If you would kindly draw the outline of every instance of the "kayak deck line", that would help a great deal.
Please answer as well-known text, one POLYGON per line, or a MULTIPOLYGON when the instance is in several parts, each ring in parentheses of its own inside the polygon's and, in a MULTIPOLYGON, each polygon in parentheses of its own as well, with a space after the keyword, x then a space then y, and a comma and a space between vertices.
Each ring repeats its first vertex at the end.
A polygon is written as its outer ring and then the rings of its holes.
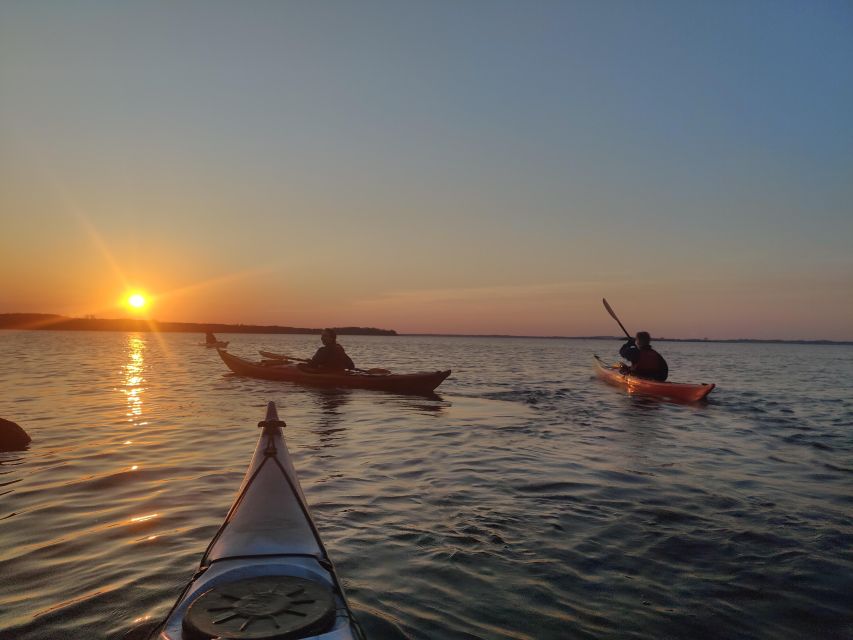
POLYGON ((613 386, 624 388, 630 395, 639 394, 653 396, 681 402, 697 402, 706 398, 716 386, 714 383, 703 383, 699 384, 672 382, 663 382, 639 377, 622 372, 621 368, 618 364, 607 365, 599 356, 594 355, 595 374, 605 382, 613 386))
POLYGON ((238 492, 222 524, 204 552, 197 572, 186 586, 155 637, 159 640, 259 640, 316 638, 326 640, 363 640, 365 636, 350 608, 332 562, 311 516, 282 434, 285 423, 278 418, 274 402, 269 402, 266 419, 257 424, 262 430, 251 462, 238 492))

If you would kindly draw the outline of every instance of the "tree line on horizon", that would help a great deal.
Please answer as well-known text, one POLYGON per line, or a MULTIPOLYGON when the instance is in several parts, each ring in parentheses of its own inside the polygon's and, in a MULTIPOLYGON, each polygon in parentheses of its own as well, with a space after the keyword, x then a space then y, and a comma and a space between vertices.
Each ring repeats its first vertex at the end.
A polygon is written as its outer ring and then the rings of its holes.
MULTIPOLYGON (((55 314, 33 313, 0 313, 0 330, 59 330, 149 332, 206 333, 293 334, 320 334, 323 329, 272 325, 247 325, 241 324, 162 322, 140 319, 101 319, 91 316, 75 318, 55 314)), ((679 338, 657 337, 654 342, 684 342, 827 345, 853 345, 853 341, 814 339, 805 339, 715 338, 679 338)), ((581 339, 596 340, 625 340, 622 336, 603 335, 585 336, 531 336, 500 334, 456 334, 450 333, 434 334, 414 333, 402 335, 419 335, 457 337, 503 338, 581 339)), ((396 336, 400 335, 396 330, 367 327, 333 327, 339 335, 357 335, 396 336)))
MULTIPOLYGON (((31 313, 9 313, 0 315, 0 329, 25 330, 57 330, 163 332, 198 333, 212 332, 217 333, 311 334, 320 334, 323 328, 312 328, 270 325, 258 325, 210 323, 162 322, 151 320, 129 318, 121 319, 101 319, 92 317, 74 318, 53 314, 31 313)), ((369 327, 333 327, 339 335, 369 335, 392 336, 398 335, 395 330, 369 327)))

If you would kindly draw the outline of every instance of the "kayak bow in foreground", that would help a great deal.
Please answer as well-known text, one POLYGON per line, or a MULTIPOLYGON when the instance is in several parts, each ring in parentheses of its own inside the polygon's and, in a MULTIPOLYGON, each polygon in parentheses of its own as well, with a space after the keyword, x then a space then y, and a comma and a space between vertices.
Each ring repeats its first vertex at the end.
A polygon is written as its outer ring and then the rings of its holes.
POLYGON ((270 380, 280 380, 327 387, 350 387, 390 391, 399 393, 426 394, 433 392, 450 374, 451 370, 405 374, 376 374, 351 372, 311 372, 303 370, 298 365, 281 360, 272 360, 258 363, 241 358, 220 349, 218 353, 229 369, 240 375, 270 380))
POLYGON ((655 381, 626 374, 620 371, 619 365, 608 365, 595 355, 595 369, 597 376, 609 384, 626 389, 629 394, 641 394, 666 398, 684 402, 694 402, 704 399, 715 388, 715 384, 693 384, 655 381))
POLYGON ((352 614, 334 569, 311 517, 282 434, 284 423, 278 420, 275 403, 269 402, 265 421, 258 424, 263 431, 237 496, 224 522, 204 553, 199 570, 183 592, 156 636, 160 640, 292 640, 314 638, 325 640, 364 640, 364 634, 352 614))

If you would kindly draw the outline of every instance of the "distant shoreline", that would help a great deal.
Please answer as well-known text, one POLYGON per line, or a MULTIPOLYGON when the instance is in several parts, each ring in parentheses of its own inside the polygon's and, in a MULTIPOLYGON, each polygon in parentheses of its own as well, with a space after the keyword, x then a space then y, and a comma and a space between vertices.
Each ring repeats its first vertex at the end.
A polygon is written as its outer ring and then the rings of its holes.
MULTIPOLYGON (((653 342, 684 342, 695 343, 774 344, 832 345, 853 346, 853 341, 816 340, 800 339, 793 340, 773 339, 750 339, 746 338, 734 339, 686 338, 665 338, 653 338, 653 342)), ((472 338, 499 338, 522 339, 568 340, 626 341, 625 336, 606 336, 602 335, 590 336, 541 336, 498 334, 444 334, 422 333, 400 333, 399 336, 406 337, 449 337, 472 338)))
MULTIPOLYGON (((165 322, 151 320, 127 318, 122 319, 74 318, 51 314, 23 313, 0 314, 0 330, 51 330, 96 331, 149 332, 203 333, 209 332, 217 333, 274 334, 320 334, 323 328, 310 328, 270 325, 244 325, 240 324, 165 322)), ((368 327, 334 327, 339 335, 363 335, 396 336, 397 332, 393 330, 368 327)))
MULTIPOLYGON (((60 330, 188 333, 257 334, 320 334, 323 328, 308 328, 272 325, 245 325, 239 324, 162 322, 139 319, 118 319, 74 318, 53 314, 23 313, 0 314, 0 330, 60 330)), ((536 336, 501 334, 410 333, 399 333, 395 330, 366 327, 334 327, 340 335, 475 338, 502 338, 521 339, 622 341, 625 336, 536 336)), ((655 342, 722 343, 737 344, 785 344, 853 346, 853 341, 818 340, 800 339, 795 340, 763 339, 654 338, 655 342)))

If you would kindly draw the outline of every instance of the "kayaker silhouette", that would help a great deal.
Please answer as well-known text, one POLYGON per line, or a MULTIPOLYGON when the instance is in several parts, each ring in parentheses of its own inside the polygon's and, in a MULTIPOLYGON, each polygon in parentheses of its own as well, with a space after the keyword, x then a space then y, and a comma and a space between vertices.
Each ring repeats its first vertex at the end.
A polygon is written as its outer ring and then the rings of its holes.
POLYGON ((621 347, 619 352, 620 356, 629 361, 631 365, 623 365, 624 371, 638 377, 646 378, 663 382, 668 378, 668 365, 663 357, 651 347, 651 338, 649 332, 641 331, 636 334, 636 338, 631 338, 621 347))
POLYGON ((307 370, 334 371, 341 371, 355 368, 354 364, 341 345, 336 342, 337 336, 333 328, 325 328, 321 334, 321 340, 324 346, 319 348, 313 357, 306 363, 299 367, 307 370))

